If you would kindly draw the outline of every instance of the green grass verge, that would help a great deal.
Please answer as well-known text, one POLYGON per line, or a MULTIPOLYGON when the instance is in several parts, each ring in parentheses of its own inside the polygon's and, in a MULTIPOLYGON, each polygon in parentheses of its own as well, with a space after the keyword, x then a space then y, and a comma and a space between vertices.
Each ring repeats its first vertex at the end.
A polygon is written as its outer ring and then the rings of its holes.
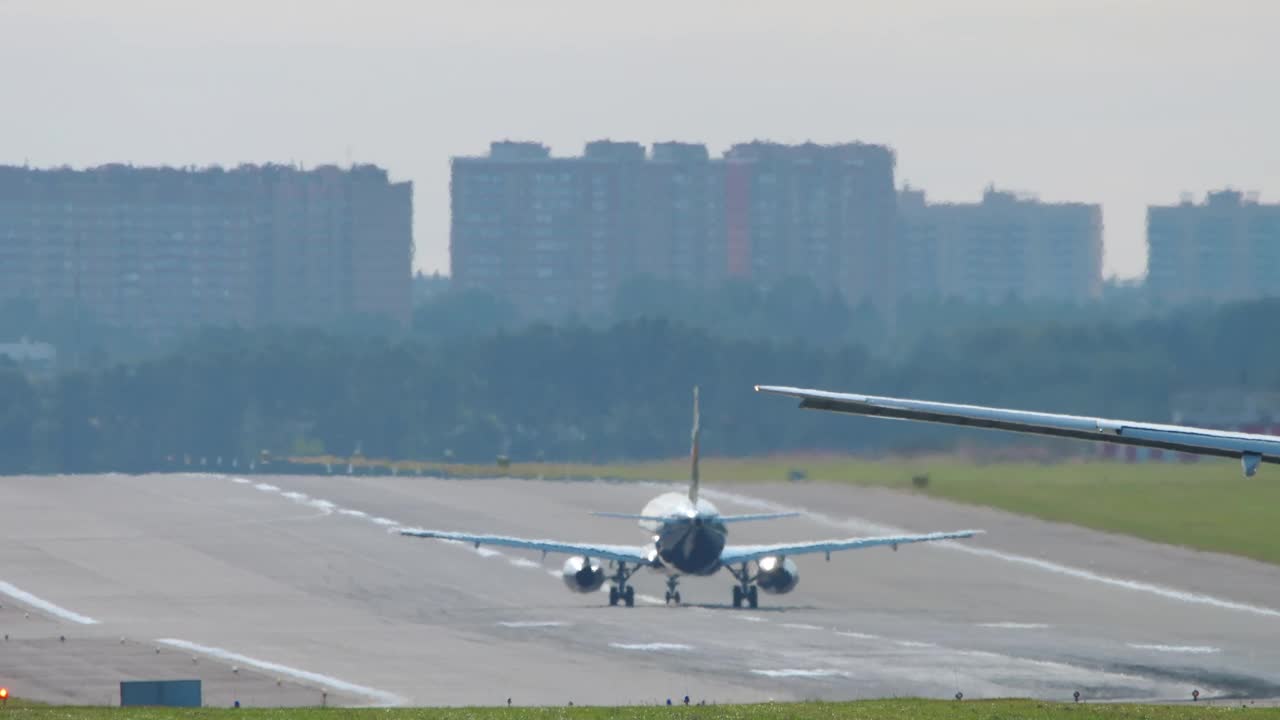
MULTIPOLYGON (((1263 467, 1256 478, 1243 478, 1237 462, 1207 458, 1195 463, 1150 463, 1066 462, 1054 464, 1020 463, 977 464, 970 460, 951 457, 872 461, 833 456, 742 459, 705 459, 701 467, 705 483, 716 484, 784 481, 792 469, 804 470, 809 481, 846 483, 893 488, 971 504, 988 506, 1026 515, 1203 550, 1229 553, 1280 565, 1280 533, 1275 532, 1275 519, 1280 510, 1280 480, 1267 474, 1280 473, 1280 468, 1263 467), (913 476, 928 476, 927 487, 914 487, 913 476)), ((684 481, 688 478, 688 460, 675 460, 613 465, 514 463, 504 469, 493 465, 419 465, 398 462, 401 471, 447 472, 453 475, 549 477, 584 476, 684 481)))
MULTIPOLYGON (((973 701, 886 700, 839 703, 796 703, 691 707, 641 706, 611 707, 499 708, 331 709, 311 708, 271 709, 210 709, 71 707, 11 707, 0 710, 0 716, 28 720, 154 720, 185 717, 194 720, 337 720, 342 718, 392 720, 487 720, 491 718, 521 718, 583 720, 611 718, 645 720, 652 718, 732 718, 772 720, 930 720, 936 718, 961 718, 967 720, 1039 720, 1138 719, 1167 720, 1237 716, 1243 712, 1240 705, 1176 705, 1065 704, 1020 700, 973 701)), ((1259 718, 1280 718, 1280 708, 1249 708, 1247 715, 1259 718)))

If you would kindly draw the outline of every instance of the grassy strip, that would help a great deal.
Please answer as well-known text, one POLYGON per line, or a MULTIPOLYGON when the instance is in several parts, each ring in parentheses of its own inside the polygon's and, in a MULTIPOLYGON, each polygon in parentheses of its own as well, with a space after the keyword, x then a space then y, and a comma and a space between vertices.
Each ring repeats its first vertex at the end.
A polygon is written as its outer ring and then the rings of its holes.
MULTIPOLYGON (((490 718, 518 718, 588 720, 609 718, 644 720, 652 718, 746 718, 766 720, 929 720, 935 718, 963 718, 967 720, 1043 720, 1136 719, 1175 720, 1240 715, 1242 706, 1201 703, 1190 705, 1067 704, 1023 700, 949 701, 908 699, 828 703, 807 703, 673 707, 658 706, 506 708, 429 708, 360 710, 336 708, 240 709, 115 708, 99 707, 45 707, 13 706, 0 710, 0 717, 28 720, 157 720, 175 718, 214 720, 236 718, 240 720, 338 720, 342 718, 392 720, 486 720, 490 718)), ((1258 718, 1280 718, 1280 708, 1250 708, 1247 715, 1258 718)))

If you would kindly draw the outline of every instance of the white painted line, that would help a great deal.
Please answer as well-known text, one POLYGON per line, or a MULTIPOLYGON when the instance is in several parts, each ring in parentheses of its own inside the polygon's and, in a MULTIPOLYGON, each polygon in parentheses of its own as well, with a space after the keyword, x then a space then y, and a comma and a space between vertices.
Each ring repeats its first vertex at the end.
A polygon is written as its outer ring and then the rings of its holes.
POLYGON ((775 678, 818 678, 841 677, 849 677, 849 673, 832 669, 788 669, 766 670, 754 669, 750 671, 754 674, 775 678))
POLYGON ((372 522, 379 525, 384 526, 390 527, 399 525, 396 521, 383 517, 376 517, 371 519, 372 522))
POLYGON ((536 569, 540 569, 544 566, 537 562, 523 557, 511 557, 507 559, 511 564, 517 567, 536 569))
POLYGON ((1128 646, 1135 649, 1172 653, 1201 654, 1212 654, 1222 652, 1219 648, 1207 646, 1174 646, 1159 644, 1148 644, 1128 643, 1128 646))
POLYGON ((485 558, 500 557, 504 554, 499 551, 484 547, 474 547, 474 552, 478 555, 485 558))
POLYGON ((18 602, 61 619, 79 624, 88 625, 99 624, 98 620, 77 613, 59 606, 18 588, 8 582, 0 581, 0 593, 9 597, 18 602))
POLYGON ((240 477, 232 477, 231 480, 234 483, 238 484, 247 485, 252 483, 252 481, 248 479, 240 477))
POLYGON ((1046 629, 1052 626, 1042 623, 999 622, 978 623, 979 627, 1006 629, 1046 629))
POLYGON ((657 597, 644 594, 638 594, 634 597, 640 601, 648 604, 657 605, 663 605, 667 604, 665 600, 657 598, 657 597))
POLYGON ((793 629, 812 631, 821 630, 821 627, 815 625, 800 623, 784 623, 781 627, 793 629))
POLYGON ((691 645, 676 643, 664 643, 660 642, 654 643, 632 644, 616 643, 610 642, 609 646, 617 649, 643 651, 649 652, 672 651, 688 651, 693 649, 691 645))
POLYGON ((308 496, 304 494, 299 492, 292 492, 288 492, 282 493, 282 496, 289 499, 300 502, 306 500, 308 496))
POLYGON ((277 492, 281 489, 279 487, 266 483, 259 483, 253 486, 260 491, 269 492, 277 492))
MULTIPOLYGON (((1073 578, 1144 593, 1185 603, 1201 605, 1271 617, 1280 617, 1280 610, 1225 599, 1199 593, 1188 592, 1131 579, 1114 577, 1037 558, 998 551, 961 541, 928 542, 929 545, 1033 568, 1073 578)), ((740 494, 704 488, 703 493, 709 497, 771 512, 802 512, 807 518, 835 527, 875 534, 905 534, 905 529, 873 523, 864 519, 852 517, 840 520, 799 507, 791 506, 740 494)))
POLYGON ((562 621, 504 621, 497 623, 500 626, 511 628, 531 628, 558 627, 567 626, 569 623, 562 621))
POLYGON ((311 499, 305 504, 323 511, 325 515, 329 515, 333 513, 336 507, 332 502, 320 499, 311 499))
POLYGON ((359 685, 328 676, 282 665, 277 663, 255 659, 219 648, 206 646, 179 639, 166 638, 156 640, 160 643, 185 650, 287 676, 297 680, 318 685, 331 691, 339 691, 374 699, 379 706, 405 705, 407 700, 391 693, 359 685))
POLYGON ((763 623, 770 622, 765 618, 752 615, 742 615, 734 614, 730 616, 745 621, 759 623, 763 623))
POLYGON ((880 636, 871 634, 849 631, 839 631, 835 634, 852 638, 866 640, 875 640, 880 639, 880 636))
POLYGON ((938 648, 936 644, 925 642, 906 640, 894 640, 893 643, 901 647, 910 648, 938 648))
POLYGON ((367 517, 367 513, 362 511, 344 508, 340 508, 337 512, 340 514, 353 517, 362 518, 367 517))

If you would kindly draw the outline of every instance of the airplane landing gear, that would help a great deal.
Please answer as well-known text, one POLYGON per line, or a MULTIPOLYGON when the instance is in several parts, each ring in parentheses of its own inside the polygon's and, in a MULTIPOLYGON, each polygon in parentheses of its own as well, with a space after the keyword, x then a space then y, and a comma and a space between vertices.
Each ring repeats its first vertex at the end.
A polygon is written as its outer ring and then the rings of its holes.
POLYGON ((672 576, 667 579, 666 603, 669 605, 673 603, 677 605, 681 604, 681 598, 680 594, 677 590, 678 576, 672 576))
POLYGON ((758 589, 754 582, 755 578, 750 575, 748 564, 743 562, 738 570, 730 566, 725 567, 732 574, 739 584, 733 587, 733 608, 741 608, 744 602, 752 609, 756 609, 758 605, 758 589))
POLYGON ((639 567, 629 568, 625 562, 618 562, 612 579, 613 583, 609 591, 609 606, 615 606, 621 601, 628 607, 634 607, 634 588, 627 584, 628 579, 639 567))

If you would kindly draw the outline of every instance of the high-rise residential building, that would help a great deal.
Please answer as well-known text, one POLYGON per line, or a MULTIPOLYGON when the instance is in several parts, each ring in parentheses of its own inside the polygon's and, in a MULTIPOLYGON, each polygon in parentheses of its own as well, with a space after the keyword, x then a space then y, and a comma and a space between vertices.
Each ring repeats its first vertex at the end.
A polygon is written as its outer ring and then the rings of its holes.
POLYGON ((345 170, 330 166, 307 171, 281 166, 247 166, 193 170, 112 165, 85 170, 0 167, 0 299, 28 299, 47 310, 79 306, 106 324, 133 328, 156 338, 204 325, 264 326, 273 324, 326 323, 364 315, 381 315, 406 325, 411 314, 412 212, 410 183, 391 183, 384 170, 362 165, 345 170))
POLYGON ((488 156, 455 158, 452 167, 451 271, 456 286, 482 288, 507 298, 530 317, 593 315, 609 310, 621 283, 642 273, 699 288, 712 288, 732 277, 768 284, 793 276, 809 277, 821 287, 843 293, 849 300, 889 300, 892 292, 891 244, 895 236, 894 157, 887 148, 864 144, 787 146, 765 143, 740 144, 714 160, 703 145, 672 142, 656 143, 649 154, 637 142, 590 142, 580 157, 556 158, 540 143, 493 142, 488 156))
POLYGON ((1102 218, 1100 206, 1080 203, 1044 203, 1035 199, 987 188, 980 203, 927 203, 924 191, 908 188, 899 193, 900 239, 896 253, 896 278, 901 296, 938 299, 955 298, 981 302, 997 302, 1010 298, 1078 302, 1099 298, 1102 288, 1102 218))
POLYGON ((1177 205, 1148 207, 1147 216, 1148 267, 1147 288, 1153 300, 1164 302, 1228 301, 1280 295, 1280 204, 1260 204, 1255 194, 1245 195, 1232 189, 1208 193, 1204 204, 1194 204, 1189 196, 1177 205))

